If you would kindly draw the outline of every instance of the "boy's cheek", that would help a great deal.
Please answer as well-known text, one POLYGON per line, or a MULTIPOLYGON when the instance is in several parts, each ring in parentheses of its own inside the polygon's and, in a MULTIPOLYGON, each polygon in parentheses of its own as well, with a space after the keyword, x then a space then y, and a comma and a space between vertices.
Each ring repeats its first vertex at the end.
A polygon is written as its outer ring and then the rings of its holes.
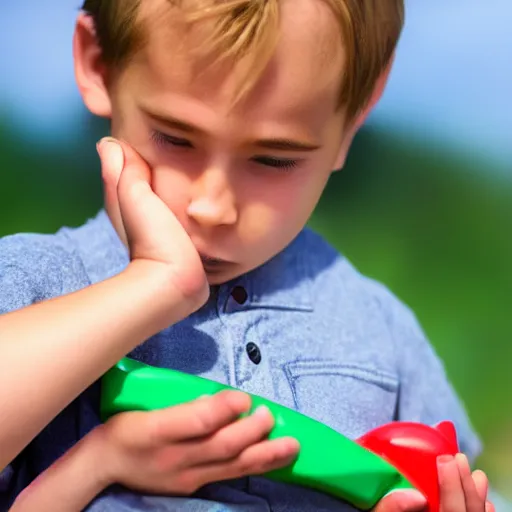
POLYGON ((152 166, 150 164, 152 177, 152 188, 156 195, 172 210, 175 215, 179 216, 180 212, 184 212, 187 206, 187 199, 190 194, 190 183, 185 173, 181 173, 160 165, 152 166))

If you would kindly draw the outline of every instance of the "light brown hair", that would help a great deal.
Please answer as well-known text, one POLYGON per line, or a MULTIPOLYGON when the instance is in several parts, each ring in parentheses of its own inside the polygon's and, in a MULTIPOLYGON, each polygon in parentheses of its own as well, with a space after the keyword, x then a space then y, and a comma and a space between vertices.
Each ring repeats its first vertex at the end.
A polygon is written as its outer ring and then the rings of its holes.
MULTIPOLYGON (((329 6, 340 26, 341 39, 346 55, 346 65, 341 82, 339 106, 345 106, 349 118, 354 117, 368 102, 379 77, 389 63, 398 42, 404 21, 404 0, 321 0, 329 6)), ((278 37, 280 0, 167 0, 169 4, 186 12, 186 21, 192 23, 206 19, 214 20, 214 28, 207 46, 219 57, 251 58, 250 73, 242 87, 245 92, 252 87, 272 56, 278 37)), ((141 0, 85 0, 82 9, 93 18, 97 36, 106 64, 120 68, 144 43, 146 34, 143 25, 137 21, 141 0)))

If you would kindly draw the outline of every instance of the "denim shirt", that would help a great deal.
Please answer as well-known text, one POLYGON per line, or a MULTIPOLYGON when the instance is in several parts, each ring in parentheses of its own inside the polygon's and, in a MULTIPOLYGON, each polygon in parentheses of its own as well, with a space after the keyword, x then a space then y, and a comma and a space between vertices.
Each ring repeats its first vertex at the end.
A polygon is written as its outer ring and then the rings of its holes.
MULTIPOLYGON (((472 460, 480 451, 480 442, 473 432, 462 405, 448 381, 441 363, 426 339, 412 313, 381 285, 360 275, 350 263, 317 234, 305 228, 284 251, 257 269, 222 286, 203 308, 189 317, 157 334, 134 350, 130 356, 148 364, 175 369, 209 378, 264 397, 297 410, 354 439, 377 426, 395 420, 408 420, 431 424, 447 419, 455 422, 461 448, 472 460)), ((36 302, 69 293, 118 274, 129 262, 127 251, 118 238, 105 212, 101 211, 98 216, 76 229, 64 228, 53 235, 23 234, 0 239, 0 313, 15 310, 36 302)), ((90 505, 88 511, 229 511, 252 512, 351 511, 352 507, 324 494, 255 477, 207 486, 190 498, 144 496, 119 488, 108 489, 90 505)), ((99 384, 95 383, 59 415, 0 476, 0 508, 8 505, 21 489, 100 422, 98 415, 99 384)))

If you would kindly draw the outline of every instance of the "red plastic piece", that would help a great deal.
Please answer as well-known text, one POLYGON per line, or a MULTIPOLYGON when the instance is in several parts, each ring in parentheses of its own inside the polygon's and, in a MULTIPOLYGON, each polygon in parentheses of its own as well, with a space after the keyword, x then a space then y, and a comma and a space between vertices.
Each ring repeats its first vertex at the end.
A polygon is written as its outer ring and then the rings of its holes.
POLYGON ((437 466, 437 457, 441 455, 455 455, 459 451, 456 432, 453 423, 445 421, 433 427, 411 422, 393 422, 373 430, 362 436, 356 442, 386 460, 400 471, 428 500, 428 511, 433 512, 439 512, 439 490, 437 466))

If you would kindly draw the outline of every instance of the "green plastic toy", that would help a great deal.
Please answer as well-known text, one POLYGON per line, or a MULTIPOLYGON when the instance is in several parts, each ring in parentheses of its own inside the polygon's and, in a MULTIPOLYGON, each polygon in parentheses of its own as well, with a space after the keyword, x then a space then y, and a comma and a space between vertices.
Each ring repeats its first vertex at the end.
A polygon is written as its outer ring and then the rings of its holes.
MULTIPOLYGON (((262 405, 268 406, 275 419, 275 425, 269 439, 290 436, 296 438, 301 446, 300 454, 294 463, 288 467, 265 475, 273 480, 304 486, 332 495, 352 504, 359 509, 368 510, 374 507, 383 496, 393 490, 414 487, 398 469, 384 459, 326 426, 297 412, 257 396, 252 396, 253 410, 262 405)), ((102 381, 101 414, 103 422, 116 413, 133 410, 152 410, 173 406, 193 400, 204 395, 210 395, 232 388, 203 378, 167 369, 156 368, 125 358, 105 375, 102 381)))

